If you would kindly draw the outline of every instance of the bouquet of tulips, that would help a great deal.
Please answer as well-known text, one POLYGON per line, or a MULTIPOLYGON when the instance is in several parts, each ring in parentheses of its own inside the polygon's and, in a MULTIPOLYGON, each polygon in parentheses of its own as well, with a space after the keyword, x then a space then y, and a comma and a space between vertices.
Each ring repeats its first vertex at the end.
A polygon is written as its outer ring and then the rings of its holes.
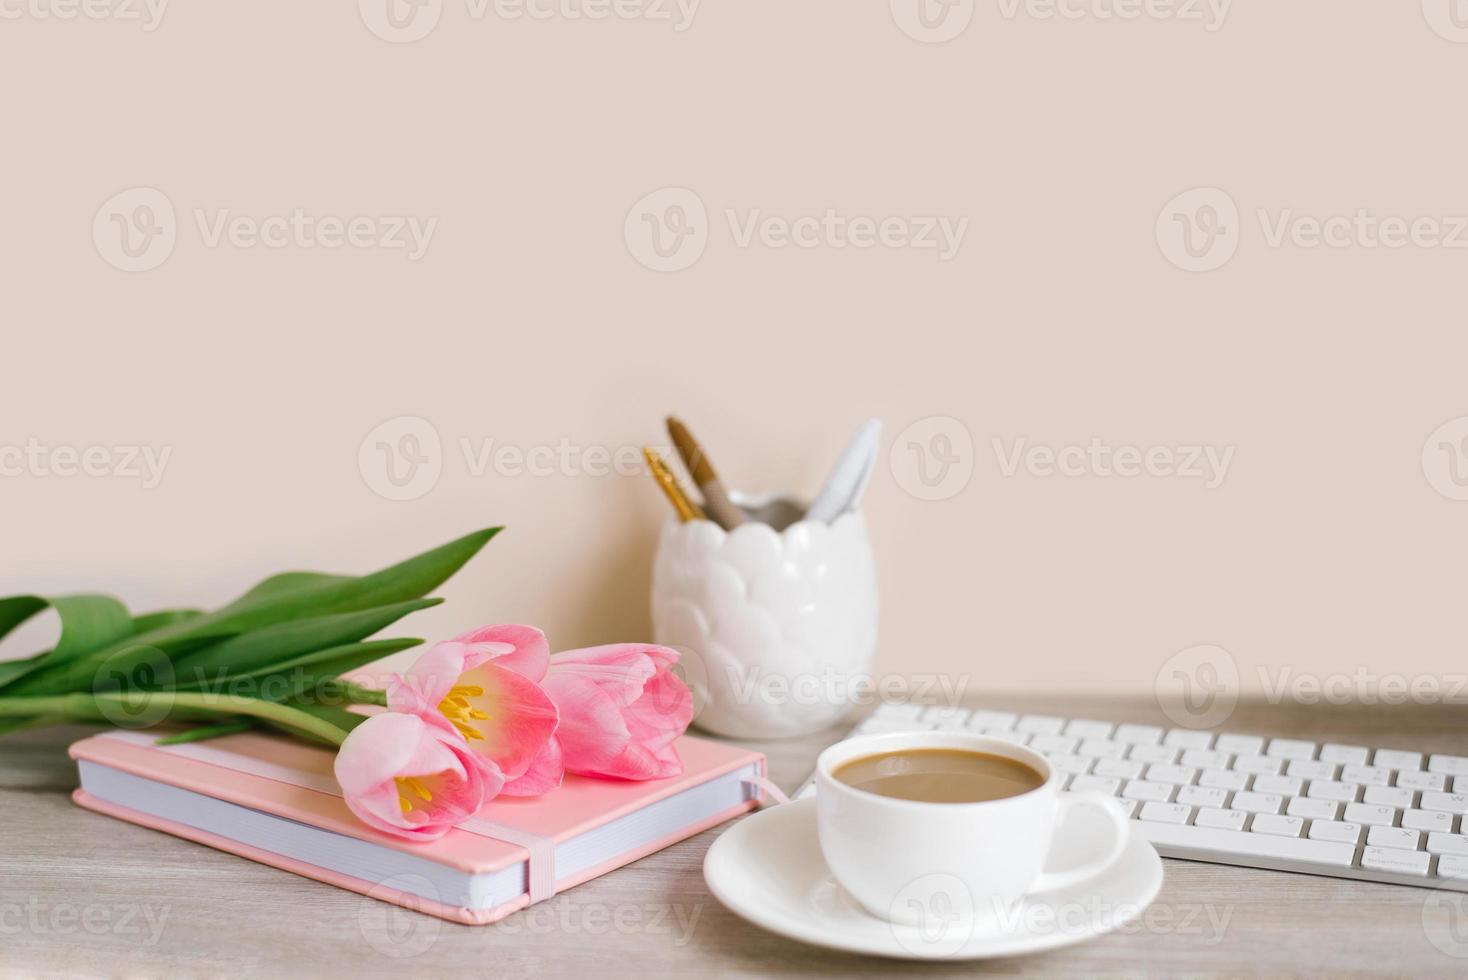
POLYGON ((407 614, 440 601, 424 597, 459 569, 501 529, 479 531, 379 572, 359 577, 295 571, 268 578, 219 611, 169 610, 134 617, 117 599, 102 595, 0 597, 0 638, 46 607, 57 611, 63 627, 55 648, 25 659, 0 662, 0 735, 20 728, 66 721, 108 722, 129 728, 181 722, 194 726, 162 736, 161 743, 196 741, 264 726, 339 748, 334 768, 347 805, 366 825, 411 840, 434 840, 498 795, 535 796, 558 787, 565 772, 635 780, 667 777, 682 771, 674 742, 692 720, 692 694, 672 672, 677 652, 647 644, 616 644, 551 655, 543 632, 525 625, 488 626, 433 646, 405 673, 391 676, 383 689, 347 677, 369 663, 422 642, 418 639, 366 639, 407 614))

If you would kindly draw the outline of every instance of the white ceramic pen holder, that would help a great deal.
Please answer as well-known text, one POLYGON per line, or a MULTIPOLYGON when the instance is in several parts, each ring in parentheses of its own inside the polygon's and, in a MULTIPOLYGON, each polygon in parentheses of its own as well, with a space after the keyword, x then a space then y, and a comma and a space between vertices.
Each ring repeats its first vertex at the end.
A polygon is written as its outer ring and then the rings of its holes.
MULTIPOLYGON (((695 725, 715 734, 745 738, 792 737, 819 730, 839 720, 858 697, 870 693, 868 681, 875 652, 878 603, 874 563, 864 519, 859 512, 846 512, 831 523, 801 520, 778 531, 754 520, 729 532, 707 519, 681 523, 670 519, 662 529, 653 572, 652 605, 655 641, 682 651, 683 675, 695 692, 695 725)), ((771 500, 736 497, 736 502, 752 512, 771 500)))

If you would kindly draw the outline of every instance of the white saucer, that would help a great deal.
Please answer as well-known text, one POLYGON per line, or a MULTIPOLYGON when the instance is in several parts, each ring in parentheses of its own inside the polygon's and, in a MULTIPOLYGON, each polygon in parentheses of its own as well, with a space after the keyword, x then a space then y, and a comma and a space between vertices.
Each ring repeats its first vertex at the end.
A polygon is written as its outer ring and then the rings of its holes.
POLYGON ((1062 947, 1105 934, 1137 918, 1158 894, 1163 878, 1162 862, 1150 844, 1135 833, 1114 865, 1077 887, 1028 896, 1015 908, 969 918, 955 917, 927 928, 891 924, 866 912, 839 887, 823 860, 817 838, 814 798, 771 807, 741 820, 715 841, 705 857, 704 874, 711 891, 724 905, 748 921, 786 937, 837 950, 904 959, 976 959, 1024 954, 1062 947))

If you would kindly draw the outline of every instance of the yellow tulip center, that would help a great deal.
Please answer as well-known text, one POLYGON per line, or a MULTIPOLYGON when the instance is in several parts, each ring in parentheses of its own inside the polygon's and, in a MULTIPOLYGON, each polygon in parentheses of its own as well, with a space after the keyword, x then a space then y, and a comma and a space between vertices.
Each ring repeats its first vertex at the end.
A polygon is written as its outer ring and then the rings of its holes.
POLYGON ((475 685, 457 685, 452 688, 448 694, 439 704, 439 710, 467 740, 482 740, 486 737, 472 722, 488 720, 490 715, 471 704, 470 699, 483 696, 485 692, 482 687, 475 685))
POLYGON ((397 777, 395 781, 399 794, 401 808, 404 814, 410 813, 418 799, 425 803, 431 802, 433 798, 432 794, 417 777, 397 777))

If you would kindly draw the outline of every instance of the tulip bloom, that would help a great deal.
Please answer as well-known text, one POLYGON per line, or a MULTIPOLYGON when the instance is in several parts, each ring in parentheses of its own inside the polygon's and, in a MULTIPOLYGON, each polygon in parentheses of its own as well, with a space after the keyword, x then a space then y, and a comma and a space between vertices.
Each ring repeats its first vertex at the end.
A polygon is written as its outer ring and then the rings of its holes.
POLYGON ((559 749, 554 740, 558 715, 555 704, 535 682, 545 674, 550 655, 544 633, 526 625, 488 626, 430 648, 407 673, 393 678, 388 684, 387 703, 392 711, 415 715, 439 729, 463 737, 471 751, 494 765, 505 776, 504 794, 515 796, 539 795, 559 787, 563 773, 559 749))
POLYGON ((484 802, 498 794, 505 780, 495 765, 469 750, 464 740, 413 715, 387 712, 370 717, 356 727, 341 745, 333 767, 348 806, 364 823, 382 832, 419 842, 442 837, 451 827, 475 814, 484 802))
POLYGON ((675 741, 687 729, 693 713, 691 691, 670 669, 679 660, 677 651, 657 645, 622 643, 568 651, 553 656, 541 685, 559 710, 560 722, 556 734, 566 769, 579 774, 639 780, 669 777, 683 772, 675 741))

